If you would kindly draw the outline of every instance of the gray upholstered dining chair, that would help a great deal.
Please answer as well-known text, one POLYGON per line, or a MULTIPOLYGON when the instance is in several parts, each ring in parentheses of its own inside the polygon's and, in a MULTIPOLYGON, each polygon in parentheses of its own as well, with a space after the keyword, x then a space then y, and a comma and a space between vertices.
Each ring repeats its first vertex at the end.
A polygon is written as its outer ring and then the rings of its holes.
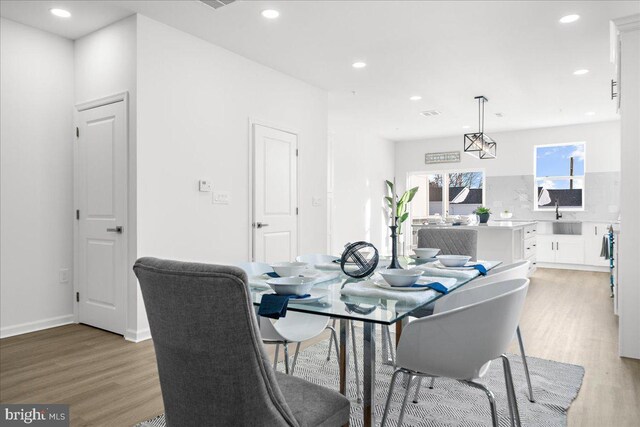
POLYGON ((418 230, 418 248, 439 248, 442 255, 464 255, 471 256, 471 260, 477 261, 477 230, 464 229, 456 227, 449 228, 424 228, 418 230))
POLYGON ((153 258, 141 258, 135 263, 134 270, 139 280, 154 342, 167 426, 218 426, 340 426, 348 423, 350 407, 349 400, 337 392, 292 376, 274 372, 264 350, 249 294, 246 273, 235 267, 162 260, 153 258))

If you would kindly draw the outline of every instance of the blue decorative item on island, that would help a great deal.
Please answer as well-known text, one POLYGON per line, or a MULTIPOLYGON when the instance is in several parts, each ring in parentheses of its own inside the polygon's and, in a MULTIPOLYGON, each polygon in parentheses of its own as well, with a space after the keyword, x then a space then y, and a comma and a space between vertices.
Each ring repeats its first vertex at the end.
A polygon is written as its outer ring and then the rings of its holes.
POLYGON ((360 241, 353 243, 347 243, 341 257, 340 263, 342 271, 348 276, 355 278, 364 278, 374 273, 379 261, 379 255, 377 249, 370 243, 362 241, 360 241), (347 268, 349 267, 356 267, 354 268, 347 268))

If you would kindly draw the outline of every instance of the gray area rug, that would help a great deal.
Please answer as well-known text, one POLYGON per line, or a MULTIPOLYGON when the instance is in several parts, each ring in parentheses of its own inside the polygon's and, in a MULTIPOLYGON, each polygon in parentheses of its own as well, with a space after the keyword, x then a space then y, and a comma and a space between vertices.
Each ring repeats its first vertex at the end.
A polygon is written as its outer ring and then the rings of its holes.
MULTIPOLYGON (((584 367, 530 357, 528 361, 536 403, 530 403, 527 397, 527 387, 520 355, 508 355, 512 368, 522 426, 567 426, 567 410, 580 390, 584 374, 584 367)), ((412 404, 414 388, 407 405, 403 425, 419 427, 491 426, 491 419, 488 400, 483 392, 456 381, 438 378, 433 389, 428 388, 429 379, 424 378, 418 404, 412 404)), ((338 390, 338 368, 333 351, 331 361, 326 361, 328 339, 301 351, 295 369, 295 375, 317 384, 338 390)), ((493 361, 487 375, 479 381, 489 387, 496 397, 500 426, 510 426, 505 385, 501 360, 493 361)), ((390 381, 394 367, 380 364, 381 356, 378 347, 376 379, 376 420, 379 425, 383 413, 390 381)), ((355 375, 350 375, 348 395, 352 402, 351 415, 351 426, 362 426, 362 408, 356 401, 355 375)), ((392 404, 387 425, 395 427, 405 390, 398 379, 392 399, 392 404)), ((140 423, 135 427, 165 427, 164 414, 156 418, 140 423)), ((361 328, 356 328, 358 347, 358 357, 362 355, 361 328)), ((353 357, 351 359, 351 374, 353 374, 353 357)), ((279 363, 279 370, 284 371, 283 364, 279 363)), ((377 343, 381 343, 379 335, 377 343)))

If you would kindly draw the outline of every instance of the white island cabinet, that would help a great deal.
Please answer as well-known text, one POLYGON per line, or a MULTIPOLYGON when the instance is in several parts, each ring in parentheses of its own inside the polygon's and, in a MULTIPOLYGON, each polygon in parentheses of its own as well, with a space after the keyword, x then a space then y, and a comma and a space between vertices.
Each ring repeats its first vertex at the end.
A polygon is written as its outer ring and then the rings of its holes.
POLYGON ((417 234, 419 229, 424 228, 473 229, 478 231, 478 260, 498 260, 508 264, 526 259, 530 261, 530 275, 535 269, 537 261, 536 255, 537 249, 536 235, 537 227, 535 222, 491 221, 487 224, 463 226, 413 225, 413 246, 417 245, 417 234))

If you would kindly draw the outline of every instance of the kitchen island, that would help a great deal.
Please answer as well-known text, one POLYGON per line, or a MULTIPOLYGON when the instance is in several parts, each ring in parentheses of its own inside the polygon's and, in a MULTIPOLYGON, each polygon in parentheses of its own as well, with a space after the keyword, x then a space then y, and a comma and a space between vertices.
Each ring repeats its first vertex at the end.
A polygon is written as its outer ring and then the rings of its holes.
POLYGON ((412 247, 416 247, 418 230, 422 228, 443 228, 472 229, 478 231, 478 259, 484 259, 501 260, 505 265, 522 260, 529 260, 531 264, 529 274, 532 274, 535 269, 537 261, 536 256, 536 240, 537 224, 534 220, 530 222, 490 221, 486 224, 479 224, 454 226, 450 225, 412 224, 412 247))

